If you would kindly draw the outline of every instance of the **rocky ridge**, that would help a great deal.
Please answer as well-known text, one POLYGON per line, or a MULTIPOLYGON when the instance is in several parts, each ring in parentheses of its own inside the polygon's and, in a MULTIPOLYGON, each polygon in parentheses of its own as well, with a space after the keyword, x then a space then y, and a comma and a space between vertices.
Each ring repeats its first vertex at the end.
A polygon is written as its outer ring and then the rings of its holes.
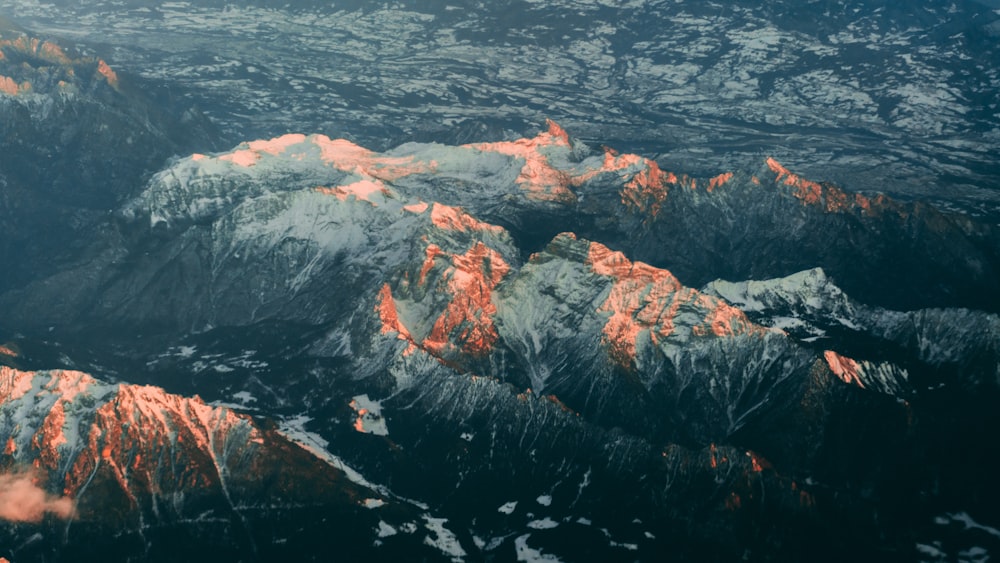
POLYGON ((183 379, 215 401, 239 397, 253 412, 308 422, 330 449, 404 497, 417 498, 471 531, 451 544, 454 554, 576 553, 562 536, 581 526, 606 527, 599 548, 614 558, 655 552, 677 542, 715 557, 813 554, 810 543, 821 540, 831 557, 910 552, 935 511, 950 503, 984 510, 960 470, 979 455, 940 456, 950 429, 995 423, 986 411, 973 407, 956 423, 943 407, 975 390, 985 401, 996 394, 995 314, 951 307, 892 312, 896 293, 880 292, 878 280, 902 284, 904 303, 958 305, 970 300, 983 309, 994 309, 995 233, 989 225, 915 204, 859 195, 799 177, 770 158, 756 170, 695 179, 664 170, 653 160, 608 149, 592 151, 552 122, 546 131, 528 139, 457 146, 410 144, 382 153, 320 135, 290 135, 178 160, 118 209, 91 251, 97 259, 0 297, 9 324, 29 335, 48 334, 76 350, 100 348, 99 364, 136 368, 152 383, 177 387, 183 379), (807 264, 824 266, 770 282, 710 283, 702 292, 691 287, 710 272, 754 277, 807 264), (847 287, 873 287, 861 305, 829 281, 826 270, 847 287), (947 397, 935 391, 944 379, 963 382, 947 397), (887 232, 897 234, 890 265, 868 257, 888 257, 887 232), (851 543, 826 540, 831 520, 851 543), (795 520, 796 540, 773 523, 795 520), (496 502, 498 515, 484 518, 481 502, 496 502), (952 495, 922 497, 936 482, 952 495), (614 524, 628 513, 640 523, 614 524), (936 252, 946 242, 956 254, 936 252))

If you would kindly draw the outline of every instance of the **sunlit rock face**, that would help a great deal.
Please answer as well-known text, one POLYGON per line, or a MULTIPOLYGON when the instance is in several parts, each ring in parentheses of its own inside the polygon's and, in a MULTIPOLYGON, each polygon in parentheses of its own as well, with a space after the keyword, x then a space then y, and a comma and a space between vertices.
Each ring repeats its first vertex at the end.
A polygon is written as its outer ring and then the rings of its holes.
MULTIPOLYGON (((0 367, 0 430, 7 439, 0 460, 0 536, 17 557, 64 560, 102 556, 132 558, 155 552, 156 558, 206 560, 214 558, 284 556, 316 548, 319 534, 350 531, 366 539, 345 543, 339 551, 347 556, 372 550, 380 522, 397 527, 420 521, 420 508, 358 483, 359 478, 331 465, 330 461, 272 428, 265 428, 228 408, 208 406, 199 398, 184 398, 155 387, 105 383, 81 372, 63 370, 32 372, 0 367), (190 544, 174 544, 185 537, 190 544)), ((409 541, 416 548, 422 536, 413 532, 378 545, 387 556, 409 541)))
POLYGON ((917 203, 901 203, 883 196, 868 197, 802 178, 770 158, 757 169, 694 178, 664 170, 651 160, 606 149, 598 152, 572 139, 552 122, 546 131, 520 141, 466 145, 410 144, 378 153, 345 141, 318 135, 294 135, 245 143, 226 153, 198 154, 178 160, 152 177, 141 192, 124 203, 84 246, 91 261, 1 299, 24 327, 112 321, 119 326, 141 323, 171 332, 247 324, 266 319, 326 323, 341 317, 354 303, 329 299, 334 284, 354 295, 369 295, 418 258, 410 280, 420 286, 437 262, 449 261, 460 275, 443 281, 441 290, 459 296, 481 312, 444 314, 431 343, 474 316, 480 326, 473 330, 483 346, 491 339, 489 294, 519 265, 563 231, 573 233, 665 270, 693 288, 718 278, 735 280, 779 277, 820 266, 847 291, 872 304, 899 309, 964 306, 995 311, 1000 309, 1000 262, 997 227, 917 203), (480 281, 465 278, 477 267, 480 281))
MULTIPOLYGON (((280 436, 214 402, 239 406, 302 438, 327 462, 357 467, 365 478, 342 490, 340 473, 314 458, 301 466, 310 489, 282 488, 273 494, 318 495, 321 507, 400 505, 405 515, 360 521, 351 549, 379 555, 414 541, 442 559, 513 557, 530 552, 576 559, 594 551, 611 559, 652 557, 671 547, 683 558, 809 557, 819 543, 832 558, 916 553, 915 534, 934 537, 936 510, 984 510, 994 498, 976 492, 989 470, 967 470, 996 451, 988 445, 949 457, 953 431, 998 423, 986 404, 998 394, 997 233, 990 224, 881 196, 867 196, 804 178, 771 158, 753 168, 693 177, 666 169, 647 157, 587 146, 550 121, 540 134, 522 139, 454 145, 408 144, 383 152, 322 135, 291 134, 175 159, 117 207, 86 247, 92 259, 0 296, 4 324, 24 332, 0 343, 0 360, 23 368, 74 361, 189 394, 199 393, 213 406, 147 386, 104 384, 76 372, 11 372, 10 410, 45 405, 30 425, 10 426, 10 467, 31 465, 54 504, 42 521, 60 522, 62 498, 74 502, 70 530, 81 527, 90 501, 107 500, 110 514, 133 528, 156 518, 195 519, 189 505, 226 514, 227 538, 238 538, 246 512, 235 498, 268 499, 253 479, 298 479, 271 461, 306 455, 280 436), (164 507, 160 491, 203 490, 203 496, 164 507), (971 405, 955 419, 951 406, 965 399, 971 405), (600 533, 585 546, 565 538, 600 533), (105 492, 91 496, 90 474, 105 492)), ((254 550, 282 539, 251 524, 254 550)))

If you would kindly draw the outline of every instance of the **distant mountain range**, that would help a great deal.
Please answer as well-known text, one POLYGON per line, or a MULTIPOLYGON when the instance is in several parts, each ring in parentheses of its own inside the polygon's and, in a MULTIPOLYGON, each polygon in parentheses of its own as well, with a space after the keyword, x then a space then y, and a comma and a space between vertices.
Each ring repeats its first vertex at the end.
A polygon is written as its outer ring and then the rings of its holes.
POLYGON ((0 8, 44 34, 96 46, 114 67, 151 80, 163 90, 197 103, 225 132, 228 144, 292 132, 323 133, 382 151, 411 140, 449 143, 517 139, 550 117, 592 144, 603 143, 647 156, 691 175, 711 176, 719 170, 748 169, 769 155, 807 177, 826 179, 858 191, 917 198, 969 212, 995 214, 997 208, 1000 92, 1000 15, 979 2, 938 0, 907 4, 883 0, 834 0, 700 3, 653 0, 610 3, 599 0, 396 2, 231 2, 63 1, 44 3, 4 0, 0 8))

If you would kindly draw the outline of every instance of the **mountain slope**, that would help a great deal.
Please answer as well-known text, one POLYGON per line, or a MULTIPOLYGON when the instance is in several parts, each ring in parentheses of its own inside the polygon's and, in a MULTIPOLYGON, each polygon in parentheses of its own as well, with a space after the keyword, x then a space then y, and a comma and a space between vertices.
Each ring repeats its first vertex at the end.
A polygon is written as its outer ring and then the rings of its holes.
POLYGON ((143 83, 119 76, 104 60, 80 55, 54 41, 36 37, 0 19, 0 150, 5 155, 0 164, 0 259, 18 266, 7 269, 0 284, 3 291, 54 272, 54 265, 80 259, 81 241, 97 236, 98 224, 170 157, 200 147, 214 147, 218 136, 198 110, 152 96, 143 83))
POLYGON ((354 474, 335 467, 276 431, 226 409, 169 394, 156 387, 104 383, 78 371, 28 372, 0 366, 0 430, 7 438, 0 464, 4 474, 4 511, 0 515, 3 553, 18 559, 62 560, 101 557, 115 559, 192 560, 279 557, 310 553, 319 558, 324 533, 344 534, 337 551, 345 555, 376 554, 390 559, 401 550, 434 558, 435 550, 420 548, 423 534, 417 533, 423 510, 373 489, 354 474), (34 511, 11 510, 44 493, 51 499, 34 511), (380 526, 414 527, 409 533, 390 539, 379 534, 380 526))

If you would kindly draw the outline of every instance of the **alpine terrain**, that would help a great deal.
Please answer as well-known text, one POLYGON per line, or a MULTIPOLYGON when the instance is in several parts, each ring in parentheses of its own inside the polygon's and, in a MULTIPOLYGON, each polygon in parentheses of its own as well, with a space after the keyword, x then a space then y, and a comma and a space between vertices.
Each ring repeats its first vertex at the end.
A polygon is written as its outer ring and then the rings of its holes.
MULTIPOLYGON (((187 13, 183 31, 210 24, 205 13, 268 13, 259 25, 314 17, 323 22, 385 23, 385 50, 427 21, 442 25, 416 52, 450 38, 488 52, 485 28, 459 26, 473 2, 426 8, 353 3, 295 9, 258 2, 252 7, 131 1, 102 20, 112 27, 141 23, 152 37, 127 73, 89 49, 122 55, 123 34, 88 48, 103 24, 92 22, 71 48, 2 20, 0 30, 0 557, 12 561, 405 561, 986 561, 1000 552, 1000 490, 995 486, 1000 425, 1000 231, 994 210, 995 93, 996 60, 962 58, 981 36, 956 40, 955 71, 978 86, 941 93, 957 104, 994 103, 980 113, 954 110, 952 121, 927 118, 910 97, 860 98, 858 85, 814 90, 775 69, 766 92, 822 92, 862 113, 813 115, 814 96, 768 135, 821 137, 820 119, 833 129, 870 110, 880 124, 856 131, 856 156, 829 159, 846 136, 815 145, 794 141, 774 152, 751 131, 768 110, 742 98, 721 98, 722 113, 699 114, 713 88, 651 90, 644 75, 664 67, 670 42, 709 25, 725 38, 707 63, 725 81, 737 41, 778 45, 826 36, 791 67, 836 81, 805 58, 858 57, 840 26, 900 24, 892 41, 937 40, 969 12, 996 23, 997 15, 977 3, 894 15, 880 2, 806 2, 827 17, 808 30, 782 1, 761 7, 655 2, 512 3, 541 18, 530 36, 509 37, 496 53, 572 42, 565 55, 592 69, 579 28, 560 40, 544 24, 567 12, 580 25, 606 20, 609 53, 631 32, 637 51, 610 55, 615 80, 590 82, 567 121, 497 90, 522 117, 468 115, 435 128, 399 117, 433 101, 383 99, 385 114, 344 112, 344 128, 377 118, 390 125, 339 137, 275 111, 272 119, 301 130, 233 139, 272 125, 235 123, 237 89, 208 89, 205 75, 183 71, 191 53, 149 62, 173 21, 187 13), (701 140, 667 156, 700 122, 728 123, 740 149, 695 160, 701 140), (941 147, 960 137, 975 145, 965 156, 917 143, 910 128, 935 127, 941 147), (886 153, 864 154, 873 130, 900 158, 898 183, 883 185, 886 153), (904 188, 918 169, 957 187, 953 198, 929 184, 904 188), (676 38, 637 24, 645 12, 677 23, 676 38), (633 98, 601 113, 597 83, 633 98), (812 173, 852 164, 839 185, 812 173), (693 122, 670 133, 671 114, 693 122), (670 94, 679 109, 660 114, 670 94)), ((57 28, 64 14, 104 14, 105 3, 16 3, 28 23, 57 28)), ((376 75, 368 96, 428 70, 416 54, 404 73, 376 75)), ((476 21, 494 26, 498 8, 484 9, 476 21)), ((762 74, 741 83, 764 88, 762 74)))

